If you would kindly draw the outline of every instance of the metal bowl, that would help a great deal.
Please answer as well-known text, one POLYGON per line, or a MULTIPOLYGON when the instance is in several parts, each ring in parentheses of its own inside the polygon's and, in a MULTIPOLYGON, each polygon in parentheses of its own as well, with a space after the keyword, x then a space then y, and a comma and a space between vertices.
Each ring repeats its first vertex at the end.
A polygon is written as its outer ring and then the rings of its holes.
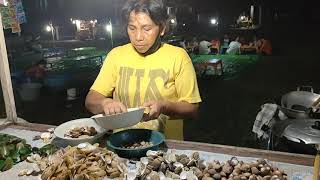
POLYGON ((281 101, 281 109, 288 117, 298 119, 305 119, 314 118, 318 117, 318 113, 314 113, 311 111, 312 109, 313 104, 320 98, 320 95, 312 92, 304 91, 300 91, 298 87, 298 89, 299 90, 290 92, 282 96, 281 101))
POLYGON ((163 143, 165 139, 164 135, 160 132, 146 129, 129 129, 127 130, 121 131, 111 135, 108 139, 107 142, 107 148, 113 151, 119 155, 120 157, 129 158, 139 158, 145 156, 147 151, 150 150, 155 150, 155 151, 159 149, 159 145, 163 143), (142 142, 140 141, 150 142, 154 145, 144 148, 135 149, 123 148, 125 145, 132 144, 136 142, 142 142))

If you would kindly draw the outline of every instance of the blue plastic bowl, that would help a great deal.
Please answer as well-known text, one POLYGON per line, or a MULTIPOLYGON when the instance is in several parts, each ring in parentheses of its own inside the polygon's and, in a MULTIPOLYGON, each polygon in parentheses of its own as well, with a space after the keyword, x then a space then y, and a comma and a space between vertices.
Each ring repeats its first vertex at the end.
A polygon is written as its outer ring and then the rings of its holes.
POLYGON ((145 156, 146 156, 146 152, 149 150, 153 150, 155 151, 159 149, 159 145, 163 143, 165 139, 164 135, 160 132, 146 129, 129 129, 127 130, 121 131, 117 133, 110 135, 107 141, 107 148, 113 151, 121 157, 126 158, 139 158, 145 156), (122 147, 126 145, 131 144, 138 142, 142 142, 141 141, 150 142, 154 145, 146 148, 133 149, 123 148, 122 147))

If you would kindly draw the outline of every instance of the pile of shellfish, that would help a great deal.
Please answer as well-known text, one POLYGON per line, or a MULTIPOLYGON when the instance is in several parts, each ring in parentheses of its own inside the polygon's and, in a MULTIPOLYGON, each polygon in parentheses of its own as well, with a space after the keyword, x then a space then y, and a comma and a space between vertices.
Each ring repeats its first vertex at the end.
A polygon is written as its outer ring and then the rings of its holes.
MULTIPOLYGON (((41 179, 48 180, 69 179, 80 180, 103 179, 107 178, 114 179, 141 180, 176 180, 180 179, 193 180, 286 180, 287 176, 283 171, 269 164, 266 160, 260 159, 247 163, 241 161, 234 157, 225 162, 220 162, 215 160, 207 162, 200 158, 199 152, 194 152, 190 155, 159 151, 148 151, 146 157, 142 157, 139 161, 129 161, 135 165, 133 169, 128 160, 122 159, 112 152, 104 148, 98 147, 98 144, 91 145, 86 142, 75 147, 69 147, 62 149, 51 155, 43 159, 39 156, 28 157, 28 161, 37 163, 42 173, 41 179)), ((26 171, 23 175, 32 174, 26 171)))
POLYGON ((96 135, 97 133, 96 129, 93 127, 86 126, 84 127, 75 127, 67 131, 64 135, 65 137, 76 138, 85 138, 96 135))
POLYGON ((250 163, 245 163, 241 161, 234 157, 230 160, 225 163, 220 163, 219 161, 207 162, 201 160, 198 152, 195 152, 190 156, 183 154, 180 155, 172 153, 166 153, 158 151, 148 151, 147 157, 141 158, 140 162, 142 165, 140 170, 138 174, 137 173, 137 178, 142 180, 147 179, 155 180, 162 179, 182 179, 195 180, 199 179, 206 180, 272 180, 286 180, 287 178, 285 173, 277 168, 272 166, 262 159, 257 160, 250 163))
POLYGON ((142 142, 135 143, 128 145, 123 146, 122 148, 131 149, 136 149, 147 148, 153 146, 153 143, 152 142, 140 141, 142 142))
POLYGON ((287 179, 286 175, 283 170, 281 170, 276 167, 274 167, 269 164, 263 159, 259 159, 250 163, 244 163, 243 161, 239 161, 237 158, 233 157, 225 163, 221 163, 218 161, 214 161, 208 164, 207 168, 203 171, 203 175, 202 180, 212 180, 216 179, 227 180, 231 179, 232 180, 285 180, 287 179))
POLYGON ((93 145, 86 143, 80 144, 76 147, 68 147, 64 149, 59 150, 54 154, 41 161, 43 164, 38 164, 41 170, 43 171, 41 177, 42 180, 67 179, 82 180, 91 179, 98 180, 107 177, 114 179, 124 179, 125 174, 127 170, 127 165, 123 162, 121 162, 119 157, 115 154, 105 148, 98 147, 98 145, 93 145))

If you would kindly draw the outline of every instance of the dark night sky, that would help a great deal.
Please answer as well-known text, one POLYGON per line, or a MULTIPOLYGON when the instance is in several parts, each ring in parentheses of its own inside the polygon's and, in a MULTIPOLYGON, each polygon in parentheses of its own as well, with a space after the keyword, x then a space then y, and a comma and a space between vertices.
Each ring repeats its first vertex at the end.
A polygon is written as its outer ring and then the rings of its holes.
MULTIPOLYGON (((319 14, 317 9, 320 9, 315 5, 315 1, 298 1, 276 0, 165 0, 168 1, 178 2, 178 6, 184 6, 189 5, 195 9, 197 13, 206 14, 217 14, 229 22, 234 21, 235 18, 245 11, 249 12, 250 5, 258 2, 259 3, 263 4, 265 11, 268 15, 275 11, 288 15, 290 19, 301 18, 298 20, 313 22, 320 22, 319 14)), ((48 0, 49 7, 47 12, 39 12, 34 5, 40 0, 23 0, 23 1, 28 19, 28 26, 43 26, 42 24, 50 20, 52 20, 57 23, 65 23, 71 18, 88 18, 86 19, 96 18, 99 20, 105 20, 111 17, 114 19, 118 19, 117 15, 121 9, 125 0, 48 0)))
POLYGON ((88 17, 93 16, 102 18, 108 16, 112 15, 115 11, 120 9, 124 1, 120 0, 67 0, 69 1, 65 1, 65 7, 67 11, 67 16, 88 17))
POLYGON ((36 19, 33 21, 37 21, 41 19, 48 19, 59 20, 67 18, 67 19, 72 18, 104 18, 110 16, 115 13, 115 11, 120 9, 122 5, 123 0, 48 0, 48 8, 47 12, 39 12, 39 9, 36 9, 36 5, 39 0, 23 0, 26 12, 30 17, 28 18, 36 19))
MULTIPOLYGON (((221 14, 229 16, 239 15, 238 14, 245 10, 249 10, 249 6, 254 3, 258 2, 263 4, 269 7, 278 9, 285 12, 298 13, 307 13, 316 11, 311 9, 318 8, 312 0, 307 2, 303 1, 272 0, 166 0, 168 1, 179 2, 178 4, 179 6, 183 5, 188 4, 195 8, 197 12, 204 13, 211 13, 217 11, 221 14)), ((125 0, 48 0, 49 6, 48 13, 43 15, 52 18, 58 18, 63 16, 68 17, 98 17, 103 18, 111 15, 120 10, 125 0)), ((33 14, 34 8, 34 2, 40 0, 24 0, 24 3, 29 14, 33 14)))

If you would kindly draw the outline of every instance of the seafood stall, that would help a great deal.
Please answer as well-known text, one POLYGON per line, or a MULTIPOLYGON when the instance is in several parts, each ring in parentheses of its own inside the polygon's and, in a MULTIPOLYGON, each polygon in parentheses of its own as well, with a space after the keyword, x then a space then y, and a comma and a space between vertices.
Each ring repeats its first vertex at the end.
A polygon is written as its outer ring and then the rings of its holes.
MULTIPOLYGON (((149 149, 144 157, 127 159, 119 156, 114 152, 106 148, 105 142, 111 135, 107 133, 99 139, 99 144, 93 144, 83 143, 74 146, 70 146, 52 133, 55 127, 42 124, 22 123, 17 124, 13 124, 2 125, 0 131, 1 138, 5 133, 15 138, 7 146, 13 142, 17 143, 16 149, 19 149, 20 157, 11 158, 11 164, 7 159, 0 159, 0 168, 4 171, 0 173, 0 179, 80 179, 253 179, 312 179, 314 156, 245 148, 202 143, 170 140, 165 140, 160 146, 159 150, 153 151, 149 149), (23 155, 23 148, 25 151, 23 155)), ((1 142, 0 153, 3 158, 6 151, 10 150, 10 148, 6 148, 4 143, 1 142)))
MULTIPOLYGON (((314 156, 253 149, 193 142, 166 140, 161 133, 143 129, 137 130, 126 130, 115 133, 111 133, 105 129, 118 129, 135 124, 141 120, 144 110, 139 109, 131 111, 136 115, 127 116, 129 112, 121 114, 106 124, 102 117, 87 118, 69 121, 56 127, 48 125, 23 122, 17 116, 14 98, 2 23, 0 19, 0 75, 6 110, 6 119, 0 119, 0 179, 6 179, 10 180, 21 179, 34 180, 38 179, 51 180, 70 179, 74 180, 109 179, 126 179, 130 180, 139 179, 163 180, 180 179, 195 180, 199 179, 208 180, 260 180, 311 179, 314 170, 313 168, 314 156), (104 128, 108 126, 113 128, 104 128)), ((317 165, 320 156, 317 157, 317 165)))

